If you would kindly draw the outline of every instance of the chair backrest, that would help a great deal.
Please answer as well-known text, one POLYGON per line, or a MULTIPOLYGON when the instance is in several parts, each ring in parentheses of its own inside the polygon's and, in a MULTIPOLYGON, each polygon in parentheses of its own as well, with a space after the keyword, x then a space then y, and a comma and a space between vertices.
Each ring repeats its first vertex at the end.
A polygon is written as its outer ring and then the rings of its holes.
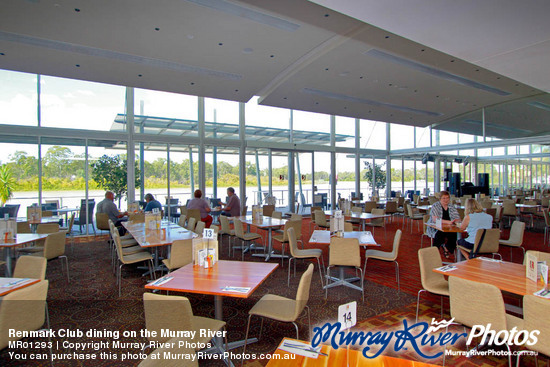
POLYGON ((374 209, 377 208, 377 204, 376 201, 366 201, 365 204, 364 208, 364 212, 369 213, 374 209))
POLYGON ((39 330, 43 325, 45 321, 46 301, 49 283, 48 280, 41 280, 40 282, 7 294, 3 298, 0 304, 0 349, 4 349, 9 345, 9 341, 15 341, 23 338, 15 336, 10 337, 9 330, 11 329, 19 331, 32 331, 39 330))
POLYGON ((33 256, 22 256, 17 259, 17 262, 13 274, 13 278, 28 278, 44 280, 46 275, 47 259, 43 257, 33 256))
MULTIPOLYGON (((370 220, 372 221, 370 222, 375 225, 381 226, 385 225, 385 218, 378 218, 370 220)), ((383 209, 372 209, 371 214, 376 215, 383 215, 385 214, 385 210, 383 209)))
POLYGON ((96 211, 96 227, 101 230, 109 230, 109 225, 108 223, 109 217, 107 213, 97 213, 96 211))
POLYGON ((181 206, 179 206, 180 211, 180 215, 187 215, 187 206, 185 205, 181 206))
POLYGON ((387 201, 386 204, 386 213, 391 214, 396 213, 397 211, 397 202, 395 201, 387 201))
POLYGON ((182 214, 182 216, 181 214, 178 220, 178 225, 181 227, 185 227, 186 219, 187 221, 187 216, 182 214))
MULTIPOLYGON (((8 214, 10 218, 17 218, 17 216, 20 206, 20 204, 5 204, 4 207, 7 211, 8 214)), ((3 216, 2 217, 3 219, 3 216)))
POLYGON ((332 237, 330 242, 329 251, 329 264, 332 265, 349 266, 353 266, 360 267, 361 263, 360 248, 358 239, 354 238, 348 238, 332 237))
POLYGON ((403 196, 399 196, 398 199, 398 207, 403 207, 405 201, 405 197, 403 196))
POLYGON ((161 329, 174 331, 185 330, 194 330, 193 319, 193 313, 190 302, 186 297, 180 296, 170 296, 151 293, 148 292, 143 294, 144 310, 146 326, 147 330, 152 331, 156 331, 156 337, 151 336, 149 332, 148 341, 166 342, 171 337, 161 336, 161 329))
POLYGON ((361 207, 357 206, 353 206, 352 208, 351 206, 351 211, 352 213, 356 213, 360 214, 364 211, 363 210, 361 207))
POLYGON ((247 210, 248 206, 243 206, 241 209, 241 216, 246 216, 247 214, 247 210))
POLYGON ((286 221, 288 222, 285 222, 283 230, 283 237, 282 242, 289 242, 288 231, 291 228, 293 228, 291 221, 286 221))
POLYGON ((550 225, 550 217, 549 210, 550 209, 547 208, 543 209, 543 213, 545 221, 545 224, 548 228, 550 225))
POLYGON ((40 223, 42 224, 38 224, 37 228, 36 233, 41 234, 45 234, 54 233, 59 231, 59 224, 57 223, 40 223))
POLYGON ((310 263, 306 271, 302 276, 299 283, 296 295, 296 303, 294 315, 293 320, 296 320, 300 315, 307 304, 309 299, 310 293, 310 288, 311 282, 314 266, 310 263))
POLYGON ((194 231, 196 224, 196 219, 193 217, 189 217, 187 221, 187 226, 186 228, 190 231, 194 231))
POLYGON ((541 204, 543 207, 548 208, 550 204, 550 197, 543 196, 542 198, 541 196, 541 204))
POLYGON ((490 215, 491 215, 493 219, 492 220, 494 223, 496 216, 497 218, 497 208, 486 208, 485 212, 490 215))
MULTIPOLYGON (((537 208, 536 207, 534 208, 523 208, 523 213, 534 214, 537 212, 537 208)), ((524 203, 524 204, 529 205, 537 205, 537 202, 534 200, 526 200, 524 203)))
POLYGON ((454 276, 449 278, 450 304, 450 312, 455 321, 469 327, 476 325, 485 325, 490 323, 493 330, 508 330, 506 320, 506 315, 504 303, 501 291, 494 285, 462 279, 454 276))
POLYGON ((271 217, 277 219, 282 219, 282 212, 278 211, 274 211, 271 213, 271 217))
POLYGON ((234 221, 234 227, 235 235, 240 238, 242 238, 244 237, 244 233, 242 223, 239 219, 236 218, 232 221, 234 221))
POLYGON ((429 204, 431 205, 435 204, 438 200, 435 196, 429 196, 428 199, 429 204))
POLYGON ((492 208, 493 204, 492 201, 488 200, 484 200, 480 203, 482 207, 483 208, 487 209, 492 208))
POLYGON ((523 299, 523 321, 524 319, 523 329, 530 331, 535 330, 539 330, 538 341, 535 345, 526 345, 527 348, 545 354, 546 356, 550 355, 550 325, 546 322, 540 322, 547 319, 550 312, 550 303, 546 300, 533 295, 526 295, 523 299))
POLYGON ((201 216, 200 211, 199 209, 187 209, 187 218, 195 218, 195 221, 198 222, 201 220, 201 216))
POLYGON ((303 217, 302 215, 293 213, 294 214, 291 214, 290 220, 293 221, 298 220, 302 221, 303 217))
POLYGON ((481 248, 477 249, 480 244, 480 241, 483 234, 483 230, 481 229, 477 231, 474 244, 474 248, 476 253, 497 253, 499 249, 500 234, 500 230, 497 228, 490 229, 486 229, 484 238, 481 244, 481 248))
POLYGON ((17 233, 32 233, 31 230, 30 225, 28 221, 23 221, 25 222, 17 222, 17 233))
POLYGON ((144 223, 145 221, 145 213, 130 213, 129 216, 129 220, 130 222, 139 223, 144 223))
POLYGON ((48 210, 43 210, 42 213, 42 217, 49 217, 53 216, 53 212, 48 210))
POLYGON ((493 221, 495 223, 499 223, 501 221, 502 217, 503 209, 502 211, 502 206, 498 205, 497 207, 496 205, 496 214, 493 221))
POLYGON ((271 217, 273 212, 275 211, 275 205, 263 205, 262 209, 263 211, 263 216, 267 216, 271 217))
POLYGON ((176 240, 172 243, 170 253, 170 265, 172 269, 179 268, 185 266, 193 261, 193 246, 192 239, 187 239, 185 240, 176 240))
POLYGON ((412 205, 411 205, 407 203, 404 205, 406 205, 407 213, 408 217, 411 218, 414 216, 413 209, 412 205))
POLYGON ((214 231, 214 232, 216 239, 220 230, 220 227, 216 225, 212 225, 211 224, 210 229, 213 229, 214 231))
POLYGON ((323 209, 320 207, 316 206, 312 206, 311 209, 311 211, 310 212, 312 217, 314 218, 314 212, 320 210, 322 211, 323 209))
POLYGON ((230 233, 231 229, 230 230, 229 220, 227 216, 220 215, 219 220, 220 220, 221 230, 226 233, 230 233))
POLYGON ((430 219, 430 215, 428 214, 424 214, 423 217, 423 231, 424 235, 428 235, 427 232, 427 228, 428 228, 427 224, 430 219))
POLYGON ((89 199, 88 202, 88 212, 86 212, 86 201, 85 199, 81 199, 81 203, 79 217, 79 223, 83 224, 86 223, 86 218, 89 218, 89 222, 92 223, 92 216, 95 205, 95 199, 89 199))
POLYGON ((353 230, 353 224, 350 222, 344 222, 344 231, 347 232, 352 232, 353 230))
POLYGON ((510 233, 509 241, 515 244, 522 245, 523 241, 525 228, 526 226, 525 222, 518 221, 514 221, 511 228, 510 233))
MULTIPOLYGON (((296 256, 297 250, 298 252, 296 233, 293 227, 290 227, 285 230, 285 235, 289 237, 288 238, 290 252, 293 257, 296 256)), ((286 228, 286 225, 290 222, 288 222, 284 224, 286 228)))
POLYGON ((75 215, 74 211, 71 215, 70 220, 69 218, 68 229, 68 233, 72 233, 72 229, 74 224, 75 218, 76 213, 75 215))
POLYGON ((514 202, 506 201, 503 204, 503 215, 512 216, 516 216, 517 214, 516 207, 514 202))
POLYGON ((202 235, 205 228, 205 222, 200 221, 198 222, 197 222, 195 227, 194 232, 200 235, 202 235))
POLYGON ((395 234, 394 237, 393 246, 391 254, 392 256, 392 260, 396 260, 398 256, 399 249, 402 235, 402 231, 399 229, 398 229, 395 234))
POLYGON ((437 268, 442 266, 441 256, 437 247, 431 246, 433 247, 422 248, 418 250, 418 254, 420 270, 421 282, 423 288, 429 291, 432 289, 435 284, 439 284, 443 281, 445 281, 445 278, 443 274, 433 272, 433 269, 437 268))
POLYGON ((461 220, 463 220, 465 216, 465 209, 460 208, 456 208, 457 211, 461 220))
POLYGON ((49 259, 53 259, 65 254, 65 250, 66 238, 66 232, 62 232, 52 233, 48 235, 45 241, 44 248, 44 257, 49 260, 49 259))
POLYGON ((325 213, 321 210, 317 210, 314 214, 315 216, 315 224, 325 226, 328 226, 325 213))

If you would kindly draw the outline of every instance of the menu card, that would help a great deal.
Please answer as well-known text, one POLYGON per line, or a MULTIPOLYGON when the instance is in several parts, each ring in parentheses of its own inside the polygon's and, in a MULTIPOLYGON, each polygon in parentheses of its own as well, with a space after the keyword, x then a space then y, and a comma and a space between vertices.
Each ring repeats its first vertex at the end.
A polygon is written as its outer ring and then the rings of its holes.
POLYGON ((129 204, 128 205, 128 212, 131 213, 135 213, 139 212, 139 203, 131 203, 129 204))
POLYGON ((161 224, 161 215, 162 214, 158 213, 147 212, 146 214, 145 212, 145 229, 148 230, 160 230, 161 224))
POLYGON ((42 217, 42 211, 40 207, 34 206, 30 206, 32 207, 27 207, 27 219, 31 221, 40 221, 42 217))
POLYGON ((530 254, 526 254, 526 277, 531 280, 535 282, 537 282, 538 278, 537 277, 537 257, 534 255, 530 254))
POLYGON ((263 212, 263 211, 262 207, 258 205, 254 205, 252 208, 252 216, 254 221, 258 221, 262 220, 263 212))
POLYGON ((214 265, 218 260, 218 241, 216 238, 215 240, 200 238, 195 238, 192 240, 193 246, 193 261, 194 265, 204 266, 204 262, 208 255, 212 255, 211 261, 211 265, 214 265))
POLYGON ((17 228, 15 219, 0 219, 0 232, 1 240, 10 240, 15 238, 16 236, 16 230, 17 228))

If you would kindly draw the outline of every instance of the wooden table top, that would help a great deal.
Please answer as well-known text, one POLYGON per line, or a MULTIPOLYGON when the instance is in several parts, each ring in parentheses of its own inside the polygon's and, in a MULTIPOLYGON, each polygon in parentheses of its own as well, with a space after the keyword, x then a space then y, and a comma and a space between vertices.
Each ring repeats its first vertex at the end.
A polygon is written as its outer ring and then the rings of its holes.
POLYGON ((44 239, 49 235, 47 234, 24 233, 20 233, 19 235, 18 233, 15 239, 10 239, 6 242, 3 237, 0 240, 0 247, 13 247, 24 244, 44 239))
POLYGON ((183 240, 197 238, 198 235, 169 221, 161 221, 161 230, 145 230, 145 223, 126 222, 122 222, 122 224, 134 238, 141 247, 150 247, 171 245, 175 240, 183 240), (164 228, 166 235, 163 236, 164 232, 164 228))
POLYGON ((438 230, 439 231, 449 233, 464 233, 465 231, 466 230, 462 230, 456 225, 444 225, 440 227, 439 227, 434 224, 426 224, 427 226, 438 230))
MULTIPOLYGON (((363 213, 365 212, 360 213, 352 212, 351 211, 349 215, 346 215, 343 211, 342 214, 345 218, 360 219, 365 220, 383 218, 387 217, 391 217, 391 214, 381 214, 363 213)), ((325 215, 328 216, 333 216, 335 211, 331 210, 326 210, 328 211, 324 211, 325 215)))
POLYGON ((27 287, 40 281, 39 279, 23 278, 10 278, 0 277, 0 297, 19 289, 27 287))
POLYGON ((27 220, 29 224, 33 224, 52 223, 56 223, 63 219, 63 217, 61 216, 50 216, 48 217, 43 217, 42 216, 40 220, 28 220, 27 218, 19 217, 17 218, 17 222, 27 222, 27 220))
POLYGON ((479 258, 477 258, 453 264, 457 269, 452 271, 442 272, 436 269, 432 271, 450 276, 456 276, 464 279, 491 284, 497 286, 500 290, 519 295, 530 295, 545 287, 541 281, 536 283, 526 278, 526 271, 524 265, 509 262, 499 261, 501 262, 484 260, 479 258))
POLYGON ((255 219, 251 216, 241 216, 239 217, 233 217, 239 219, 243 223, 248 224, 254 226, 258 228, 278 228, 284 226, 287 221, 286 219, 279 219, 266 216, 262 216, 260 221, 255 219))
MULTIPOLYGON (((357 238, 361 246, 368 246, 366 245, 375 246, 380 246, 374 239, 370 231, 354 231, 352 232, 344 232, 344 238, 357 238)), ((330 231, 326 230, 314 230, 308 243, 312 244, 329 245, 331 236, 330 235, 330 231)))
POLYGON ((248 298, 271 273, 278 267, 278 263, 255 262, 233 261, 219 260, 212 268, 206 269, 197 265, 189 264, 167 275, 174 278, 160 285, 155 285, 147 284, 144 288, 181 292, 205 294, 243 298, 248 298), (246 292, 235 292, 223 290, 226 286, 233 287, 244 287, 251 288, 246 292))
POLYGON ((433 205, 419 205, 421 206, 417 206, 417 209, 425 211, 430 211, 432 206, 433 205))
MULTIPOLYGON (((362 356, 362 350, 349 349, 349 355, 345 347, 341 347, 336 350, 328 345, 322 345, 321 352, 328 354, 328 357, 320 355, 316 359, 307 357, 296 354, 294 358, 284 356, 293 354, 278 348, 274 353, 281 357, 272 357, 265 367, 285 367, 289 366, 296 367, 306 367, 347 366, 351 367, 368 366, 381 366, 404 367, 435 367, 436 365, 415 361, 381 355, 373 359, 368 359, 362 356)), ((289 338, 285 338, 280 343, 279 348, 283 345, 285 341, 291 342, 297 340, 289 338)))

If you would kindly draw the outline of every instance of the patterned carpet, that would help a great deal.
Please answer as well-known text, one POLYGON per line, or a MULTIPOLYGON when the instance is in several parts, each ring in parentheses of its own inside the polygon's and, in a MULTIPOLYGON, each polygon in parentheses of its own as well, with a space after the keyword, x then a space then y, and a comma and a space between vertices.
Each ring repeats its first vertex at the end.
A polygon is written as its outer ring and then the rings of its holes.
MULTIPOLYGON (((119 298, 114 275, 111 270, 109 247, 104 236, 86 238, 77 238, 76 243, 67 248, 70 263, 71 283, 67 284, 66 278, 62 275, 59 260, 48 263, 48 277, 50 284, 48 300, 52 330, 88 330, 137 332, 137 337, 120 337, 121 343, 143 343, 147 340, 138 334, 145 327, 142 298, 146 278, 141 277, 142 271, 128 266, 123 269, 123 296, 119 298)), ((358 325, 354 330, 387 331, 402 329, 402 320, 407 319, 414 322, 417 290, 421 289, 416 252, 420 247, 420 235, 415 226, 412 235, 407 229, 402 239, 399 257, 401 292, 397 292, 394 264, 380 261, 369 261, 365 285, 365 303, 361 302, 360 292, 342 287, 331 289, 326 300, 315 267, 309 304, 313 326, 336 320, 338 305, 354 300, 358 301, 358 325)), ((248 311, 266 292, 294 298, 300 274, 307 268, 307 262, 298 262, 296 278, 291 278, 290 288, 286 286, 287 268, 278 268, 249 299, 224 297, 223 310, 230 342, 244 338, 248 311)), ((94 350, 94 345, 87 345, 80 353, 96 354, 97 360, 79 361, 74 360, 56 361, 57 366, 133 366, 138 364, 139 359, 121 361, 122 357, 139 357, 140 347, 114 348, 111 344, 108 349, 94 350)), ((293 325, 266 321, 260 341, 247 347, 247 353, 272 353, 283 336, 296 337, 293 325)), ((5 348, 0 354, 0 366, 41 366, 49 363, 31 360, 31 353, 48 353, 48 349, 5 348), (21 354, 17 360, 11 352, 21 354)), ((507 360, 503 357, 450 357, 445 364, 453 366, 506 366, 507 360)), ((213 296, 187 294, 196 315, 214 317, 213 296)), ((109 338, 76 336, 53 338, 55 354, 76 352, 72 345, 64 346, 63 342, 102 342, 109 338)), ((439 318, 440 309, 438 297, 423 296, 420 310, 421 320, 430 322, 432 317, 439 318)), ((401 219, 396 219, 387 227, 387 237, 384 241, 383 231, 376 229, 375 238, 383 244, 382 250, 390 250, 395 230, 401 227, 401 219)), ((545 250, 542 240, 541 228, 526 232, 524 243, 527 249, 545 250)), ((309 336, 307 318, 303 314, 298 321, 300 337, 305 339, 309 336)), ((417 354, 410 348, 398 355, 403 358, 421 360, 417 354)), ((259 332, 259 320, 253 319, 250 336, 257 336, 259 332)), ((247 362, 248 366, 264 366, 267 362, 266 358, 247 362)), ((522 365, 534 366, 534 357, 522 357, 522 365)), ((202 360, 200 366, 218 366, 224 363, 202 360)), ((303 239, 309 239, 309 226, 306 222, 303 227, 303 239)), ((436 354, 441 348, 434 347, 423 351, 428 354, 436 354)), ((505 260, 509 259, 509 248, 504 248, 500 250, 505 260)), ((522 262, 521 252, 516 249, 514 261, 522 262)), ((423 360, 430 363, 441 364, 443 359, 423 360)), ((227 258, 226 243, 223 243, 222 258, 227 258)), ((448 317, 448 300, 444 304, 444 317, 448 317)), ((246 261, 263 261, 246 255, 246 261)), ((39 341, 48 339, 28 339, 24 341, 39 341)), ((325 263, 329 260, 325 248, 325 263)), ((384 354, 393 355, 389 349, 384 354)), ((234 255, 240 259, 240 251, 234 255)), ((538 358, 546 363, 545 357, 538 358)), ((507 229, 502 236, 507 237, 507 229)))

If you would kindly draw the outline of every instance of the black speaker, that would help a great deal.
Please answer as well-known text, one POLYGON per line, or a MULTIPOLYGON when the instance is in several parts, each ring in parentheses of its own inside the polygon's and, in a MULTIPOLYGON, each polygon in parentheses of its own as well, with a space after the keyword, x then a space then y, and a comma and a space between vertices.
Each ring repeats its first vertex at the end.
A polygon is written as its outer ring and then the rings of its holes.
POLYGON ((490 183, 489 180, 489 174, 487 173, 478 173, 478 186, 484 187, 485 188, 489 188, 490 183))
POLYGON ((452 168, 448 168, 444 169, 444 181, 450 181, 452 177, 452 168))
POLYGON ((454 195, 458 197, 461 196, 461 174, 459 173, 452 173, 452 174, 449 185, 449 190, 451 195, 454 195))

